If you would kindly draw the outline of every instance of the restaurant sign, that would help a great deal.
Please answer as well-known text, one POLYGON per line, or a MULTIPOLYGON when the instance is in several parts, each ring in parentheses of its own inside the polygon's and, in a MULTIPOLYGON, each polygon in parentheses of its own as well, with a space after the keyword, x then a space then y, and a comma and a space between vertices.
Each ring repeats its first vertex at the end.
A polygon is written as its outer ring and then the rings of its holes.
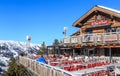
POLYGON ((109 24, 110 22, 110 20, 99 20, 101 21, 90 22, 90 26, 99 25, 105 24, 109 24))
POLYGON ((106 42, 117 41, 117 35, 105 35, 105 38, 104 38, 106 42))

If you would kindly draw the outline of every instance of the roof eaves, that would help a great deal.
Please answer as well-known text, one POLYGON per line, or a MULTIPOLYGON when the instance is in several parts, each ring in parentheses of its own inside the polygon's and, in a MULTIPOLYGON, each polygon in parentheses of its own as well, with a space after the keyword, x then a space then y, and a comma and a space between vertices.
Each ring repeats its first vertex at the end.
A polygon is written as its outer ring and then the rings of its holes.
MULTIPOLYGON (((98 6, 96 5, 90 9, 84 14, 74 22, 72 26, 73 26, 77 27, 77 23, 83 20, 86 16, 86 14, 90 13, 88 12, 94 9, 94 8, 98 6)), ((81 25, 82 25, 82 24, 81 23, 81 25)), ((81 26, 80 25, 80 27, 81 27, 81 26)))
MULTIPOLYGON (((95 11, 97 9, 95 8, 100 8, 108 10, 112 12, 116 13, 120 14, 120 11, 110 8, 104 6, 98 5, 96 5, 93 7, 89 10, 87 10, 89 11, 84 14, 74 22, 72 26, 77 27, 81 27, 82 25, 82 23, 80 22, 82 22, 85 17, 86 19, 86 15, 87 16, 93 12, 90 13, 90 11, 95 11)), ((115 15, 118 16, 117 14, 115 15)))

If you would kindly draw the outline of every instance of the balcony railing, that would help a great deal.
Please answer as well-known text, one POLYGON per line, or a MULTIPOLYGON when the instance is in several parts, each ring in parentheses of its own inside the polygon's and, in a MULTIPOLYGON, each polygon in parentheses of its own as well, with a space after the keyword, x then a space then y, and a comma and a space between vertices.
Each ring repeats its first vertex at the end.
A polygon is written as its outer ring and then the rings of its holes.
POLYGON ((88 34, 84 34, 76 36, 71 36, 63 38, 63 43, 66 44, 76 44, 85 45, 87 44, 90 45, 88 44, 92 45, 90 44, 95 45, 100 45, 113 44, 119 44, 120 42, 120 33, 116 32, 112 32, 110 33, 102 33, 88 34))

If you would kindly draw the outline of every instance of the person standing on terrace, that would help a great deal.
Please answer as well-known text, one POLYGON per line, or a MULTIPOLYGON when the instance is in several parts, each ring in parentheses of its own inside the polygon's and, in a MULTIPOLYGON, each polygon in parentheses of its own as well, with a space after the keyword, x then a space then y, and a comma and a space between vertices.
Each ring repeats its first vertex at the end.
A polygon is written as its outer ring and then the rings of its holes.
POLYGON ((36 60, 37 62, 41 62, 47 64, 47 62, 43 56, 42 54, 41 57, 36 60))

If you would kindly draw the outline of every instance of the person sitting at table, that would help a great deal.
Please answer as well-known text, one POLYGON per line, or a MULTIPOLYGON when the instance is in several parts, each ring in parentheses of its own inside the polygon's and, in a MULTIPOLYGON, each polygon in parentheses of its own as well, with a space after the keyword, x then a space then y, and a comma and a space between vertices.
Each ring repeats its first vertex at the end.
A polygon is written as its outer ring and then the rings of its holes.
POLYGON ((53 61, 56 61, 57 59, 57 58, 54 54, 53 56, 53 61))
POLYGON ((43 56, 42 54, 41 57, 36 60, 37 62, 41 62, 47 64, 47 62, 43 56))
POLYGON ((72 62, 73 59, 70 55, 68 59, 69 60, 71 60, 72 62))

